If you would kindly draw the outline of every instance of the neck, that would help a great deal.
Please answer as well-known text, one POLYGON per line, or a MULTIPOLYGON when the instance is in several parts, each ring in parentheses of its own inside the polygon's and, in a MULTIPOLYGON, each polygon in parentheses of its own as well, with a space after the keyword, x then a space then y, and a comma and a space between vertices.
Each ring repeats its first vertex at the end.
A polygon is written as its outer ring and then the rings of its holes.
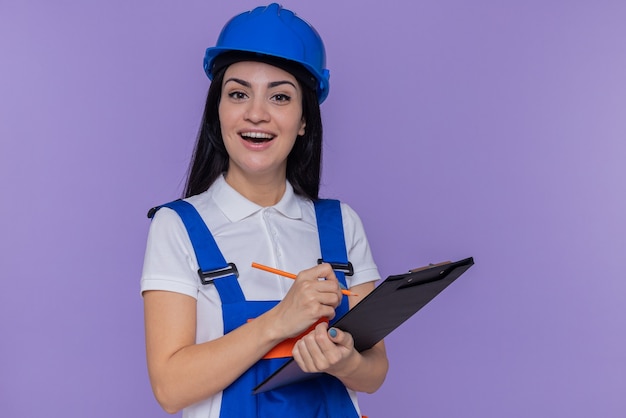
POLYGON ((225 175, 226 182, 234 189, 246 198, 260 206, 265 207, 273 206, 281 200, 286 190, 286 175, 258 176, 251 178, 229 170, 225 175))

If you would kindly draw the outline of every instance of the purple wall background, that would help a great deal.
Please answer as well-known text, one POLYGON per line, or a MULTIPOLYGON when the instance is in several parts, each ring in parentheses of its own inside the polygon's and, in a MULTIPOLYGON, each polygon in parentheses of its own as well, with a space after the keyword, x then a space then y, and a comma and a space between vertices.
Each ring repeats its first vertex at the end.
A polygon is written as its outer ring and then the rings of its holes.
MULTIPOLYGON (((363 217, 381 273, 386 276, 431 262, 475 256, 477 265, 387 340, 391 371, 381 391, 361 397, 363 412, 373 417, 626 417, 626 283, 623 266, 626 249, 626 142, 626 4, 619 1, 392 1, 388 2, 319 0, 314 2, 282 2, 313 23, 326 40, 332 89, 323 111, 327 135, 323 193, 349 202, 363 217)), ((154 400, 147 380, 139 280, 147 228, 146 208, 179 196, 208 84, 200 66, 204 48, 213 43, 226 19, 258 2, 47 1, 0 1, 0 224, 0 407, 3 416, 164 417, 154 400)))

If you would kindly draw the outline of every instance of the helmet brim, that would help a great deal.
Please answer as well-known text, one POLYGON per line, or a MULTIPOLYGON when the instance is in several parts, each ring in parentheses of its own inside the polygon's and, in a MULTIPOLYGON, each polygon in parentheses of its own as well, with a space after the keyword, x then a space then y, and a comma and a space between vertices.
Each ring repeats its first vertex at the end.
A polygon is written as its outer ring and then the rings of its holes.
MULTIPOLYGON (((260 56, 273 57, 298 64, 305 68, 316 80, 316 90, 318 101, 320 104, 325 100, 328 95, 329 89, 329 72, 326 68, 321 75, 316 69, 304 62, 288 57, 277 54, 268 54, 264 51, 259 51, 247 49, 243 49, 228 47, 216 47, 207 47, 205 54, 203 65, 206 74, 210 80, 213 80, 215 70, 214 66, 217 57, 225 53, 232 52, 241 52, 251 54, 257 54, 260 56)), ((264 61, 260 59, 259 61, 264 61)))

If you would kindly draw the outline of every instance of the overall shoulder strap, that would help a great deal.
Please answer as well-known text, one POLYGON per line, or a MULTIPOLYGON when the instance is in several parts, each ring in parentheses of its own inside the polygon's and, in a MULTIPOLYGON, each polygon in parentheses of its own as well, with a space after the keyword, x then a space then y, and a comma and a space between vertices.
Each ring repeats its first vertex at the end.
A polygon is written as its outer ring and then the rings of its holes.
POLYGON ((151 219, 160 208, 165 207, 172 209, 179 215, 189 235, 199 267, 198 274, 203 285, 215 283, 223 303, 228 299, 244 299, 243 293, 237 281, 238 271, 234 263, 227 263, 214 238, 208 227, 192 204, 181 199, 150 209, 147 216, 151 219), (232 298, 227 296, 231 294, 232 298))
MULTIPOLYGON (((340 283, 345 287, 347 287, 345 276, 354 274, 352 265, 348 260, 340 203, 338 200, 330 199, 319 199, 314 202, 321 250, 322 259, 318 260, 319 263, 324 262, 331 264, 340 283)), ((348 310, 347 298, 343 298, 341 305, 337 309, 339 315, 335 316, 335 320, 348 310)))
POLYGON ((353 274, 353 269, 352 265, 348 260, 342 218, 340 201, 332 199, 318 199, 314 203, 316 214, 322 257, 321 261, 332 264, 334 270, 340 271, 349 276, 353 274))

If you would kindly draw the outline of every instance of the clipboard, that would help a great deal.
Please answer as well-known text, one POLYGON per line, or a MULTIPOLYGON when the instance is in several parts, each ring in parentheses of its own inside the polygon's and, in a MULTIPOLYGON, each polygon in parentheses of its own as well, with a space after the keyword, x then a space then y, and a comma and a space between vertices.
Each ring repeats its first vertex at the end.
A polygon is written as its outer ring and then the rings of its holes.
MULTIPOLYGON (((412 316, 440 293, 475 263, 471 257, 455 262, 445 262, 416 269, 404 274, 390 276, 378 285, 375 289, 337 321, 332 326, 352 334, 356 350, 360 352, 370 348, 380 341, 412 316)), ((302 371, 296 362, 292 358, 280 368, 253 389, 253 394, 265 392, 289 384, 317 377, 323 373, 307 373, 302 371)))

